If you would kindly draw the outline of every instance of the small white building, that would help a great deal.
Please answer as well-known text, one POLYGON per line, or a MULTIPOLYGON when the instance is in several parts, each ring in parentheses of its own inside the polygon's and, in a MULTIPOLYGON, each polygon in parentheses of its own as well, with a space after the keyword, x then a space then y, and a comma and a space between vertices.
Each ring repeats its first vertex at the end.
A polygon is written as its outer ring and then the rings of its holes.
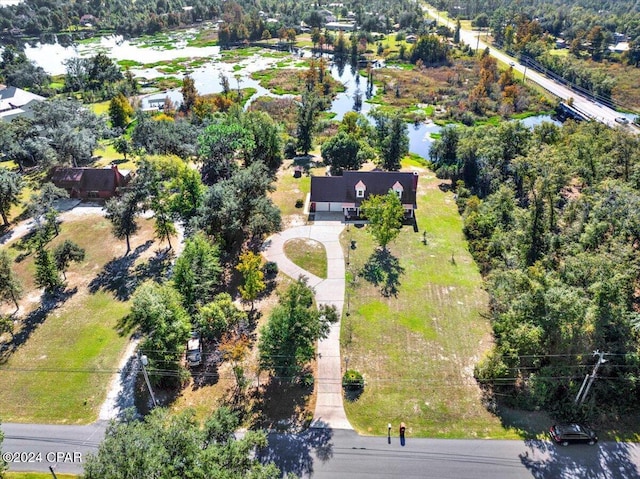
POLYGON ((328 22, 325 26, 326 29, 330 31, 351 31, 355 30, 355 23, 337 22, 328 22))
POLYGON ((609 47, 609 50, 615 53, 623 53, 629 50, 629 42, 623 41, 625 42, 619 42, 616 44, 609 47))
POLYGON ((15 118, 22 116, 32 118, 33 114, 32 109, 33 105, 42 101, 46 100, 44 97, 34 94, 16 87, 0 85, 0 121, 10 121, 15 118))

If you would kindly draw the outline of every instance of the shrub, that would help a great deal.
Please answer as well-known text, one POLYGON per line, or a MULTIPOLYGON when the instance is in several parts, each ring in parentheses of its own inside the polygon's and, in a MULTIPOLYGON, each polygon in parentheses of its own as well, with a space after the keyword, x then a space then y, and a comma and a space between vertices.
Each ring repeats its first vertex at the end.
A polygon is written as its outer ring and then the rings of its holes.
POLYGON ((294 141, 290 140, 286 144, 284 148, 284 154, 286 158, 291 158, 295 157, 297 153, 296 150, 296 145, 294 141))
POLYGON ((264 266, 264 273, 266 277, 275 277, 279 271, 277 263, 273 262, 266 262, 264 266))
POLYGON ((349 369, 351 370, 347 370, 343 376, 342 385, 346 390, 351 391, 360 390, 364 388, 364 379, 361 373, 355 370, 349 369))
POLYGON ((295 207, 298 208, 302 208, 304 204, 304 203, 303 199, 297 199, 295 203, 295 207))

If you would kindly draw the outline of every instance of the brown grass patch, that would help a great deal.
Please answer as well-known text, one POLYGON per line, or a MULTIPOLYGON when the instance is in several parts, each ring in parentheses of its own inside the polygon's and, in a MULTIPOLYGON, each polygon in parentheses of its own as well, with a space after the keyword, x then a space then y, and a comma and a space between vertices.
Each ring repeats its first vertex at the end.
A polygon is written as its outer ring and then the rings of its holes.
POLYGON ((51 248, 65 239, 71 239, 87 250, 84 262, 71 265, 67 273, 67 284, 63 295, 43 297, 33 281, 33 255, 18 249, 23 242, 19 239, 4 247, 14 256, 24 254, 15 269, 26 287, 13 339, 2 346, 3 360, 0 378, 0 401, 3 405, 3 419, 30 422, 83 423, 95 420, 99 409, 106 396, 107 388, 128 339, 117 332, 118 323, 129 311, 128 298, 117 298, 124 293, 119 288, 118 277, 127 278, 127 296, 142 281, 163 271, 152 266, 159 252, 154 248, 152 220, 140 219, 140 232, 132 237, 132 246, 136 250, 127 258, 120 258, 125 249, 123 242, 112 238, 109 221, 99 215, 92 214, 70 218, 63 222, 60 235, 48 244, 46 248, 51 248), (125 270, 108 269, 108 265, 121 265, 125 270), (95 281, 100 278, 104 281, 95 288, 95 281))

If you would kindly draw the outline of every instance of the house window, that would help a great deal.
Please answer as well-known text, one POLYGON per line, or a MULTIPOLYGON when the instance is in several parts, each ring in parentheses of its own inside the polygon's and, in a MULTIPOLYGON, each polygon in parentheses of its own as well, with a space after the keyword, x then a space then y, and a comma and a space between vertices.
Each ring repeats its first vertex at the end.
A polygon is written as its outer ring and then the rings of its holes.
POLYGON ((366 186, 363 181, 359 181, 355 186, 356 196, 356 198, 364 198, 365 194, 366 186))
POLYGON ((392 187, 392 189, 399 199, 403 198, 402 197, 402 194, 404 189, 402 185, 398 182, 396 182, 392 187))
POLYGON ((365 189, 357 189, 356 192, 356 197, 359 198, 364 198, 365 189))

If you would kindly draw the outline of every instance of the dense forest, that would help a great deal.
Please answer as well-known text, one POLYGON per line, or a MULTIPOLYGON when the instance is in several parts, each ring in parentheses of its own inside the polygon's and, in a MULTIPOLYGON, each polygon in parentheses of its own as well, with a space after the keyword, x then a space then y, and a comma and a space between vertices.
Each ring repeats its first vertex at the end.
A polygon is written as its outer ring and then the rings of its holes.
POLYGON ((490 298, 490 312, 496 344, 492 352, 476 366, 476 377, 492 397, 512 405, 532 409, 540 407, 565 418, 594 420, 613 418, 638 406, 640 315, 640 257, 638 250, 640 235, 640 140, 635 136, 594 123, 566 123, 562 128, 544 123, 531 131, 512 121, 496 127, 446 128, 430 153, 439 176, 451 178, 457 185, 457 198, 470 248, 486 280, 490 298), (596 349, 607 354, 583 407, 576 407, 573 402, 586 374, 591 372, 596 359, 591 356, 596 349), (607 404, 606 410, 597 406, 607 404))

